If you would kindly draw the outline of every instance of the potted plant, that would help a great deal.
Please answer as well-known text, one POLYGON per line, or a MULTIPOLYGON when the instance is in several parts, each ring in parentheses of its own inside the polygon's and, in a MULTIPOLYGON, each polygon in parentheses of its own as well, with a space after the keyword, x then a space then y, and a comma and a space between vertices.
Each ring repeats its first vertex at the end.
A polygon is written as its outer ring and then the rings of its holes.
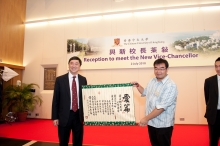
POLYGON ((9 112, 16 112, 18 117, 18 121, 25 121, 27 116, 27 111, 33 111, 37 105, 41 106, 42 102, 42 100, 40 96, 39 95, 35 95, 32 91, 34 88, 35 87, 40 87, 36 84, 32 83, 28 84, 22 83, 22 85, 20 86, 14 85, 10 85, 4 89, 3 94, 4 98, 3 99, 3 108, 7 107, 9 112))

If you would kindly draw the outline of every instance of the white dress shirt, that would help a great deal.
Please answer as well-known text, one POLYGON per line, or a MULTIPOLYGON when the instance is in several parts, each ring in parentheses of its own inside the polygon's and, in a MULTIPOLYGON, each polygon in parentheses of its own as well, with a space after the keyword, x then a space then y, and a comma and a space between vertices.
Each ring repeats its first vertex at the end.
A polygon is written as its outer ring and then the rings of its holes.
MULTIPOLYGON (((68 76, 69 78, 69 82, 70 92, 71 98, 70 101, 71 99, 70 106, 70 110, 72 110, 72 87, 73 75, 69 72, 68 76)), ((78 110, 79 108, 79 93, 78 95, 79 91, 79 87, 78 74, 77 74, 75 79, 77 88, 77 94, 78 106, 78 110)))
POLYGON ((218 84, 218 102, 217 109, 220 110, 220 76, 218 75, 217 74, 218 84))

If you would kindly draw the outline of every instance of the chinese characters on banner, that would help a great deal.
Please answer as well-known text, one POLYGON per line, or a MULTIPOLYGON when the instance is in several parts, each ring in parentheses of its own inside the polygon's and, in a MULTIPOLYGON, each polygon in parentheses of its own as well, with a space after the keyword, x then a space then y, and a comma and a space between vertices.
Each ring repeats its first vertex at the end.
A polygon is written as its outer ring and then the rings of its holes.
POLYGON ((153 62, 157 59, 161 58, 165 59, 169 61, 171 67, 188 66, 209 66, 213 65, 213 61, 219 56, 220 48, 220 30, 212 30, 208 31, 202 31, 186 32, 172 33, 150 34, 145 34, 126 36, 117 36, 97 38, 67 39, 67 62, 71 56, 77 56, 81 58, 83 66, 82 65, 81 69, 101 69, 124 68, 139 68, 152 67, 153 62))
POLYGON ((84 114, 84 121, 85 125, 136 125, 135 118, 133 93, 133 89, 132 84, 128 83, 124 83, 126 84, 112 84, 94 85, 90 85, 84 86, 82 87, 84 114))

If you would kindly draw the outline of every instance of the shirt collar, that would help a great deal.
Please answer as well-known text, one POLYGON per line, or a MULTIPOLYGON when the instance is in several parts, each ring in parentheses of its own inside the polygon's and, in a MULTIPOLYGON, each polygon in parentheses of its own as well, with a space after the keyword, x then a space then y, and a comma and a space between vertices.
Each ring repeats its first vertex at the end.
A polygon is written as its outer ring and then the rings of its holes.
POLYGON ((218 74, 217 76, 217 80, 220 81, 220 76, 218 74))
MULTIPOLYGON (((69 78, 73 78, 73 75, 69 72, 68 74, 69 78)), ((78 74, 74 76, 76 76, 76 78, 78 78, 78 74)))
MULTIPOLYGON (((165 78, 162 80, 160 81, 164 84, 169 78, 168 73, 165 78)), ((156 76, 155 78, 154 78, 156 82, 157 80, 156 76)))

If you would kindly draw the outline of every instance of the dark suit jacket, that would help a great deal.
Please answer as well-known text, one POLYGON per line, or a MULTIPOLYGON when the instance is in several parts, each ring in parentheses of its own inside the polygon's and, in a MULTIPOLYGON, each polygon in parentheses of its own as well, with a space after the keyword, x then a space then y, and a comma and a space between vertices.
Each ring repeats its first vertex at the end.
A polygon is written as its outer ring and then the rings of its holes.
MULTIPOLYGON (((56 78, 54 90, 52 105, 52 120, 58 119, 59 121, 59 125, 62 126, 66 126, 66 125, 68 121, 70 110, 70 104, 71 100, 69 82, 68 74, 69 73, 65 74, 56 78)), ((82 85, 87 85, 87 81, 86 78, 78 74, 79 88, 79 113, 81 122, 85 121, 84 120, 83 113, 82 92, 82 85)))
POLYGON ((218 100, 218 94, 219 96, 218 89, 218 82, 217 75, 215 75, 210 77, 205 80, 204 89, 205 98, 206 106, 206 110, 205 117, 207 118, 208 124, 214 124, 216 119, 217 110, 218 100))

